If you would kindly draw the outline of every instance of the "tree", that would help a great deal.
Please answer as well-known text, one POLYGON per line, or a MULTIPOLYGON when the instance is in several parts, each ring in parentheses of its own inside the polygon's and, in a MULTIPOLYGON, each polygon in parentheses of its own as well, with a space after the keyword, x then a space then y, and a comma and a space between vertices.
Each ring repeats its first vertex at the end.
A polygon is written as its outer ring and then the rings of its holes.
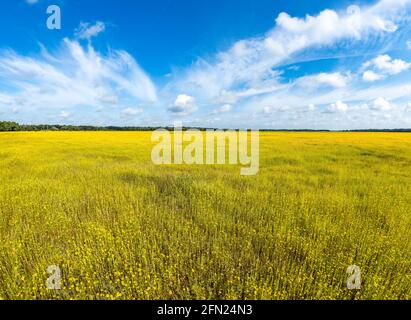
POLYGON ((14 122, 4 121, 6 122, 0 122, 0 131, 20 131, 20 125, 18 123, 14 122))

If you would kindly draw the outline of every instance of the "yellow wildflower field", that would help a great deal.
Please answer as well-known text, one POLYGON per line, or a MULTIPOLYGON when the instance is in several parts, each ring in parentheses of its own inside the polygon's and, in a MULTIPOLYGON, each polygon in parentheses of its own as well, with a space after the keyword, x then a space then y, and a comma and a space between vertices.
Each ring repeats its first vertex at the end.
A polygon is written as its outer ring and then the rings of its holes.
POLYGON ((411 299, 411 133, 260 133, 260 172, 255 176, 241 176, 237 165, 177 165, 155 166, 151 160, 151 132, 23 132, 0 134, 0 299, 411 299), (347 290, 347 269, 351 264, 361 268, 361 290, 347 290), (47 287, 49 265, 61 269, 61 289, 56 291, 47 287))

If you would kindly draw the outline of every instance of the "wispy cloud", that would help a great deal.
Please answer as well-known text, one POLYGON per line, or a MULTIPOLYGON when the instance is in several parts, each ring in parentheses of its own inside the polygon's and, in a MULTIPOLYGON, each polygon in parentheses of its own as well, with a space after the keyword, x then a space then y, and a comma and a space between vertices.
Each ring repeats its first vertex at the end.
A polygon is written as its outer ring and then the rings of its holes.
POLYGON ((212 114, 220 114, 230 112, 232 109, 232 105, 228 104, 226 104, 222 106, 213 111, 212 114))
MULTIPOLYGON (((277 17, 275 27, 262 37, 238 41, 227 51, 218 53, 212 60, 198 60, 195 66, 183 72, 171 85, 180 90, 189 88, 191 93, 211 100, 216 98, 223 92, 233 92, 237 95, 245 90, 265 90, 272 91, 277 88, 280 73, 273 69, 290 61, 294 54, 313 47, 324 46, 330 46, 341 40, 361 41, 374 34, 392 33, 398 29, 395 22, 384 16, 388 13, 381 10, 387 6, 388 0, 382 0, 377 5, 366 8, 352 7, 346 12, 338 12, 331 10, 324 10, 316 16, 307 16, 303 18, 292 17, 286 13, 282 13, 277 17)), ((403 4, 397 1, 394 6, 398 12, 403 4)))
MULTIPOLYGON (((0 109, 10 109, 18 107, 24 110, 37 110, 44 113, 48 109, 70 110, 77 107, 90 108, 99 108, 106 105, 113 107, 142 102, 151 103, 157 100, 156 87, 130 54, 121 50, 110 50, 106 55, 96 51, 91 44, 83 46, 75 40, 64 39, 60 49, 53 53, 42 47, 41 54, 34 56, 23 56, 13 51, 7 50, 0 52, 0 109)), ((92 32, 87 35, 91 36, 92 32)))
MULTIPOLYGON (((346 124, 349 128, 354 120, 360 125, 372 127, 374 119, 351 115, 355 113, 363 113, 372 108, 363 108, 368 102, 375 112, 387 112, 392 110, 386 102, 392 99, 405 99, 411 96, 411 92, 403 89, 407 84, 402 84, 402 89, 395 83, 383 81, 376 87, 364 87, 364 83, 369 83, 396 75, 409 69, 409 63, 403 60, 393 58, 386 54, 379 54, 359 67, 348 65, 339 65, 338 70, 318 72, 318 66, 313 74, 303 75, 294 79, 283 78, 283 67, 289 71, 289 66, 307 61, 307 52, 310 52, 311 60, 315 60, 314 53, 334 52, 337 57, 350 56, 350 50, 373 46, 375 50, 380 42, 382 51, 387 38, 393 37, 409 19, 409 0, 382 0, 370 6, 351 6, 340 12, 327 9, 314 16, 308 15, 303 18, 293 17, 286 13, 282 13, 277 17, 275 26, 261 37, 241 40, 233 44, 228 50, 219 52, 213 58, 199 59, 189 68, 175 72, 171 80, 163 91, 170 95, 183 91, 197 100, 201 108, 211 108, 211 114, 219 113, 216 105, 235 105, 240 124, 254 124, 258 127, 272 126, 274 121, 282 121, 282 127, 299 123, 305 127, 322 125, 318 116, 329 117, 333 114, 349 117, 351 122, 347 120, 346 124)), ((326 127, 332 126, 332 121, 323 121, 326 127)), ((338 124, 345 125, 343 121, 338 124)))
POLYGON ((144 110, 141 108, 129 108, 131 107, 124 109, 122 112, 122 114, 128 117, 134 117, 142 113, 143 113, 144 110))
POLYGON ((83 39, 92 40, 90 39, 97 36, 101 33, 105 31, 106 27, 105 23, 101 22, 102 21, 98 21, 93 25, 89 23, 81 22, 79 27, 75 32, 76 38, 77 36, 79 39, 83 39))
POLYGON ((340 11, 326 9, 314 15, 294 17, 284 12, 276 17, 274 26, 263 35, 237 41, 227 49, 207 57, 200 57, 188 67, 174 70, 168 77, 158 83, 164 83, 158 93, 155 85, 130 54, 121 50, 110 50, 106 53, 97 51, 91 41, 107 29, 105 23, 98 21, 93 24, 82 22, 75 32, 75 39, 64 39, 59 50, 51 52, 42 46, 39 56, 24 56, 12 51, 0 51, 0 110, 33 110, 57 109, 55 114, 64 111, 70 116, 59 118, 74 119, 79 108, 91 108, 99 119, 105 117, 108 121, 141 118, 156 124, 182 116, 191 125, 211 124, 224 127, 341 128, 360 127, 397 126, 410 120, 408 105, 411 101, 411 80, 403 76, 411 73, 411 65, 404 56, 397 58, 398 52, 390 50, 396 41, 402 41, 402 48, 407 47, 410 13, 411 0, 380 0, 369 6, 352 6, 340 11), (335 64, 316 63, 324 58, 334 58, 335 64), (156 112, 150 113, 147 103, 156 112))

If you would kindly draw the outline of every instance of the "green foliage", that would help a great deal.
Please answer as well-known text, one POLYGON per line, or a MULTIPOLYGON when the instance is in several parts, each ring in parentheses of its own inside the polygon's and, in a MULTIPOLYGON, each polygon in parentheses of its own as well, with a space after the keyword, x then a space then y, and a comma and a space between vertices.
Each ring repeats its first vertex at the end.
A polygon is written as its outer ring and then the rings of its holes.
POLYGON ((0 132, 3 131, 3 132, 8 131, 20 131, 21 129, 20 125, 14 122, 0 122, 0 132))

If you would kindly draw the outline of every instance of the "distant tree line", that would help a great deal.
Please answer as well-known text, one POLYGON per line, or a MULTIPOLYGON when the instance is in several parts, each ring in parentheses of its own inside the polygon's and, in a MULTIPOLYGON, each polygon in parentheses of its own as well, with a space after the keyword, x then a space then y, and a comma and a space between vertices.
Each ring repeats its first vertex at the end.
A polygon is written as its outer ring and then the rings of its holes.
MULTIPOLYGON (((152 127, 150 126, 146 127, 124 126, 101 126, 81 125, 77 126, 71 125, 21 125, 15 122, 5 121, 0 121, 0 132, 19 131, 153 131, 162 128, 172 131, 175 127, 152 127)), ((195 129, 202 130, 206 130, 209 128, 189 127, 183 127, 182 130, 195 129)))
POLYGON ((125 127, 109 126, 105 127, 95 126, 82 125, 78 126, 68 125, 21 125, 15 122, 11 122, 7 121, 1 122, 0 120, 0 132, 19 131, 149 131, 156 130, 158 127, 125 127))
MULTIPOLYGON (((161 127, 139 127, 105 126, 96 126, 82 125, 78 126, 68 125, 21 125, 15 122, 7 121, 0 121, 0 132, 23 131, 153 131, 161 127)), ((366 129, 362 130, 344 130, 340 132, 411 132, 411 129, 366 129)), ((295 130, 285 129, 277 130, 267 129, 263 129, 262 132, 332 132, 328 130, 296 129, 295 130)), ((201 130, 214 129, 212 128, 186 127, 182 130, 195 129, 201 130)), ((174 127, 165 127, 165 129, 174 130, 174 127)))
POLYGON ((349 130, 345 130, 341 132, 411 132, 411 128, 408 129, 404 128, 403 129, 399 128, 397 129, 367 129, 349 130))

